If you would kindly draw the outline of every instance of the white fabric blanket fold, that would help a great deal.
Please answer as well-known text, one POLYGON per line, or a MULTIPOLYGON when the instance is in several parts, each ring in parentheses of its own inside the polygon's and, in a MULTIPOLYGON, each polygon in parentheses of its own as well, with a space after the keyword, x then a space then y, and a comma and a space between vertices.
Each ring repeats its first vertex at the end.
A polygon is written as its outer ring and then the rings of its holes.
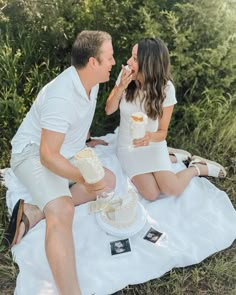
MULTIPOLYGON (((183 267, 198 263, 210 255, 230 246, 236 237, 236 212, 227 194, 220 190, 205 178, 195 177, 188 186, 182 195, 178 197, 167 197, 163 196, 155 202, 149 202, 140 198, 140 201, 147 211, 147 221, 144 227, 135 235, 130 238, 132 251, 128 254, 122 254, 115 257, 110 255, 109 242, 121 239, 108 234, 99 227, 94 214, 88 214, 88 204, 76 207, 73 228, 78 275, 83 295, 105 295, 113 293, 129 285, 141 283, 161 276, 175 267, 183 267), (154 244, 142 238, 151 226, 166 234, 166 238, 154 244)), ((42 220, 25 236, 19 244, 13 247, 12 251, 20 270, 17 279, 15 295, 49 295, 57 293, 50 269, 46 258, 44 246, 45 234, 45 220, 42 220)), ((104 165, 112 170, 117 175, 117 182, 116 195, 123 195, 127 190, 127 179, 122 170, 115 155, 115 144, 116 136, 111 133, 102 138, 110 142, 109 146, 97 146, 96 151, 101 158, 104 165)), ((12 210, 17 200, 22 197, 27 202, 31 202, 31 197, 15 177, 11 169, 5 169, 5 184, 7 188, 7 203, 9 210, 12 210)), ((173 171, 184 169, 184 164, 173 164, 173 171)))

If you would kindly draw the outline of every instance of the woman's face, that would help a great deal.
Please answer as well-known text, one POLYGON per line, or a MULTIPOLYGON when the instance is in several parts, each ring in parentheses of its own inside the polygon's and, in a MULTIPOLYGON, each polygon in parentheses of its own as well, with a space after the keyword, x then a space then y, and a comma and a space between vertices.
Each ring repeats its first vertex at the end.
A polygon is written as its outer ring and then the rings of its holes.
POLYGON ((127 64, 132 73, 132 80, 139 80, 142 84, 143 78, 142 80, 142 76, 138 71, 138 63, 137 56, 138 48, 138 44, 135 44, 132 50, 132 54, 128 61, 127 60, 127 64))

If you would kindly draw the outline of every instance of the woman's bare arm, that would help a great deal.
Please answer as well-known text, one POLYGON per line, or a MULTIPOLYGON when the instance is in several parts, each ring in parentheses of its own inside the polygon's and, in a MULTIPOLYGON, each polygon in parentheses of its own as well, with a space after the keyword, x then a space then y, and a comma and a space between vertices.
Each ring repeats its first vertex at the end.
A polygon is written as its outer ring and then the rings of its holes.
POLYGON ((106 114, 109 115, 113 113, 118 109, 121 98, 123 93, 128 86, 132 79, 132 75, 130 70, 125 68, 122 64, 122 72, 120 81, 118 86, 117 84, 112 90, 107 100, 105 110, 106 114))

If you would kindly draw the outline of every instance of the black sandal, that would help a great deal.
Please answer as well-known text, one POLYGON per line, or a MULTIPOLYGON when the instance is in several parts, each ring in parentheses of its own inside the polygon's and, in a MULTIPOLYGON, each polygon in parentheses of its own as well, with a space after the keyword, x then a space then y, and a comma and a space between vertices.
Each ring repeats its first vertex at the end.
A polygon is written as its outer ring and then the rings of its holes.
POLYGON ((3 236, 2 244, 7 248, 11 249, 15 244, 18 235, 21 222, 23 222, 25 226, 25 231, 23 237, 25 236, 29 229, 30 225, 28 217, 25 215, 24 210, 24 200, 20 198, 14 207, 10 221, 8 227, 3 236))

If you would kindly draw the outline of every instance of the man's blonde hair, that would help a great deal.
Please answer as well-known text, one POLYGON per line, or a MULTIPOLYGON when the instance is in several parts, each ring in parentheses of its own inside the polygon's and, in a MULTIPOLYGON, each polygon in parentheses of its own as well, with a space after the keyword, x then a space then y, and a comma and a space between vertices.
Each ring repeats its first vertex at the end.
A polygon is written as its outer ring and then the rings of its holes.
POLYGON ((78 34, 72 48, 71 59, 71 64, 77 68, 78 69, 85 67, 90 57, 94 57, 95 58, 100 62, 100 49, 102 45, 105 41, 112 41, 112 38, 110 34, 106 32, 102 31, 101 31, 84 30, 78 34))

